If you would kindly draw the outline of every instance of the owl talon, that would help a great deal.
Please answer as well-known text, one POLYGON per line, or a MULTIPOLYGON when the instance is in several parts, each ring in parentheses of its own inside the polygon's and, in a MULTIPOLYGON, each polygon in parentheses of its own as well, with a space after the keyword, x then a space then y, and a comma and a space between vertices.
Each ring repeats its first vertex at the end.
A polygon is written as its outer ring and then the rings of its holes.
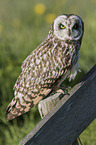
POLYGON ((65 92, 61 89, 60 89, 56 91, 56 93, 60 93, 65 94, 65 92))
POLYGON ((67 87, 63 85, 59 85, 61 86, 59 88, 64 90, 71 89, 71 87, 69 86, 67 87))
POLYGON ((62 85, 59 87, 64 93, 62 94, 67 95, 71 95, 68 93, 71 88, 70 86, 66 87, 62 85))

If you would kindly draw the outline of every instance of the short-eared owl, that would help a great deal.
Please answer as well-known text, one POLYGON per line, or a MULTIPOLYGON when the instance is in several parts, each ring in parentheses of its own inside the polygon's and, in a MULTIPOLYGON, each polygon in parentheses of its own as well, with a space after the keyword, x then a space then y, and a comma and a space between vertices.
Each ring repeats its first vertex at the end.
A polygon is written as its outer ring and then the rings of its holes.
POLYGON ((37 104, 40 100, 44 98, 51 92, 54 87, 59 88, 60 84, 69 76, 69 80, 74 79, 77 73, 78 67, 79 50, 81 45, 82 38, 84 31, 84 25, 82 20, 79 16, 71 14, 65 14, 60 16, 59 16, 54 20, 48 34, 47 38, 26 58, 21 67, 22 71, 15 84, 14 89, 14 96, 15 96, 11 102, 8 106, 6 112, 8 115, 8 120, 10 120, 30 110, 30 108, 37 104))

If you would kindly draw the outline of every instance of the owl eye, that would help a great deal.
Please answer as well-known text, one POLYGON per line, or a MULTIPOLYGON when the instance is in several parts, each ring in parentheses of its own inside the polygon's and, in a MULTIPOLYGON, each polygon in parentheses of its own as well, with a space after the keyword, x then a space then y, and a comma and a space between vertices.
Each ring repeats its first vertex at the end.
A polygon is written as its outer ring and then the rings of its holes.
POLYGON ((60 24, 59 27, 61 29, 65 29, 66 27, 62 24, 60 24))
POLYGON ((76 23, 73 27, 73 29, 78 29, 79 27, 78 23, 76 23))

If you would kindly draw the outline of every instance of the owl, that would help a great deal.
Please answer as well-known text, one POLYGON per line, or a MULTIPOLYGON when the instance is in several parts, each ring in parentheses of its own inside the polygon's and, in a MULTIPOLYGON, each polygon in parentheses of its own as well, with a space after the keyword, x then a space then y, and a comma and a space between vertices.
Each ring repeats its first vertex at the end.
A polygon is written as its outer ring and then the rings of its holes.
POLYGON ((14 97, 11 102, 8 106, 6 110, 8 120, 14 119, 16 117, 28 111, 34 106, 42 99, 47 97, 53 90, 58 90, 60 86, 61 83, 67 78, 69 78, 69 80, 74 79, 76 75, 79 68, 78 69, 78 64, 79 52, 82 40, 83 32, 84 34, 84 24, 82 20, 79 16, 71 14, 65 14, 58 16, 53 22, 49 31, 48 35, 44 41, 33 51, 31 53, 24 61, 21 67, 22 71, 15 84, 14 89, 13 87, 14 93, 14 97))

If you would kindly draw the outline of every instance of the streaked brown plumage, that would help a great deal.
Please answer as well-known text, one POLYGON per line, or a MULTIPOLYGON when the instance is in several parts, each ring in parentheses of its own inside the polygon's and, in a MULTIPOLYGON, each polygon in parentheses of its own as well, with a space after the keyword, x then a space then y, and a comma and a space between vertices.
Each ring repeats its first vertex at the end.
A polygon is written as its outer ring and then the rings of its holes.
POLYGON ((51 27, 48 35, 46 39, 26 58, 21 67, 22 71, 15 84, 14 89, 14 96, 15 96, 11 102, 8 106, 6 111, 8 114, 8 120, 10 120, 30 110, 30 108, 37 104, 40 100, 44 98, 51 92, 53 88, 52 86, 55 85, 59 87, 59 86, 66 77, 69 77, 70 80, 75 78, 78 68, 78 63, 79 51, 81 43, 84 30, 83 25, 81 18, 75 15, 62 15, 58 17, 57 17, 53 23, 51 27))

